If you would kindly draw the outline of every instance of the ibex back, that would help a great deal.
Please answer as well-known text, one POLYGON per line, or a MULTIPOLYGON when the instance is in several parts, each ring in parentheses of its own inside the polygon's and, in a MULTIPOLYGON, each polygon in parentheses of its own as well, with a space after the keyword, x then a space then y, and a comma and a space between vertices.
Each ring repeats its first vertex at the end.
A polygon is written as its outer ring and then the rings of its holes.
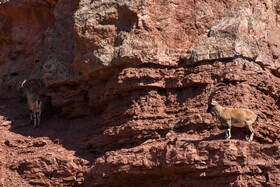
POLYGON ((212 87, 209 94, 208 95, 208 107, 207 111, 209 114, 210 112, 213 117, 216 116, 220 121, 222 125, 227 127, 226 135, 226 139, 230 139, 231 137, 231 126, 237 127, 241 128, 246 127, 250 130, 251 133, 248 142, 250 142, 253 140, 254 132, 252 125, 257 120, 258 116, 252 111, 248 109, 236 108, 227 108, 223 107, 217 102, 213 100, 213 95, 219 90, 227 86, 223 83, 218 83, 212 87))
POLYGON ((30 122, 33 120, 34 123, 33 128, 35 128, 40 125, 40 121, 42 108, 42 98, 39 96, 38 91, 42 86, 42 84, 37 82, 39 81, 37 80, 28 80, 27 82, 25 79, 21 85, 21 91, 20 95, 22 98, 25 93, 30 111, 30 122), (35 83, 37 86, 33 87, 31 81, 35 83))

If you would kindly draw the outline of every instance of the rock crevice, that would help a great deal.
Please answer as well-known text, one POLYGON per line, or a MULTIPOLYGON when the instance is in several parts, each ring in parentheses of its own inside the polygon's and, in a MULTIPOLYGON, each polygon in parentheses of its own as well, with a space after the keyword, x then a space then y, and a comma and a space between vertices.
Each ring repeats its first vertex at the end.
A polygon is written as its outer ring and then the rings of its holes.
POLYGON ((279 0, 231 1, 173 0, 136 0, 132 1, 116 0, 37 0, 5 0, 0 3, 0 100, 0 133, 4 135, 0 139, 0 184, 17 185, 77 185, 102 186, 113 185, 128 186, 132 185, 141 186, 225 186, 243 186, 280 185, 279 156, 279 110, 280 78, 279 50, 280 46, 279 11, 279 0), (259 121, 254 124, 255 138, 251 144, 247 143, 249 133, 247 129, 232 129, 232 140, 224 140, 224 131, 219 122, 206 112, 210 87, 216 82, 225 82, 228 86, 213 96, 224 107, 246 108, 253 110, 259 117, 259 121), (23 80, 29 78, 42 80, 45 85, 44 99, 45 107, 42 123, 42 128, 33 130, 28 124, 28 112, 26 104, 17 102, 18 87, 23 80))

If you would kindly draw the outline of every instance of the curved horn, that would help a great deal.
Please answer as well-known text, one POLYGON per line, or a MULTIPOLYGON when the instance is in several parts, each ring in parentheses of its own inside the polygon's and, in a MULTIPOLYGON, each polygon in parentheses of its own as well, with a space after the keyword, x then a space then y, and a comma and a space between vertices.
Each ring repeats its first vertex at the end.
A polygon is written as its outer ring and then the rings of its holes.
POLYGON ((25 85, 26 81, 26 79, 22 82, 21 87, 23 87, 25 85))
POLYGON ((213 97, 216 92, 221 89, 227 86, 226 85, 225 83, 218 83, 216 84, 211 88, 209 93, 208 96, 209 97, 208 100, 208 104, 209 106, 212 102, 213 97))

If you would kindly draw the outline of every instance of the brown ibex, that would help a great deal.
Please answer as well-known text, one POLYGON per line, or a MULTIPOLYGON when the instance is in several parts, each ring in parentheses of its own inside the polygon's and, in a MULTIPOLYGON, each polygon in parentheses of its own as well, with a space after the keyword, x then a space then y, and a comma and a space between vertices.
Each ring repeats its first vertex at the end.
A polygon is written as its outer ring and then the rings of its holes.
POLYGON ((209 114, 210 112, 213 117, 217 116, 217 117, 220 121, 222 125, 227 127, 226 134, 226 139, 230 139, 231 137, 231 126, 242 128, 246 126, 250 131, 251 133, 248 142, 250 142, 253 140, 254 132, 252 125, 257 119, 258 117, 255 113, 248 109, 236 108, 227 108, 223 107, 217 102, 213 100, 213 97, 216 92, 227 86, 223 83, 218 83, 212 87, 208 95, 208 107, 207 111, 209 114))
POLYGON ((34 123, 33 128, 35 128, 40 125, 40 121, 42 109, 42 99, 39 94, 39 91, 42 87, 42 82, 38 80, 34 79, 30 80, 27 80, 29 81, 24 80, 21 85, 20 95, 21 99, 25 96, 24 95, 26 96, 28 104, 30 111, 30 122, 33 120, 34 123))

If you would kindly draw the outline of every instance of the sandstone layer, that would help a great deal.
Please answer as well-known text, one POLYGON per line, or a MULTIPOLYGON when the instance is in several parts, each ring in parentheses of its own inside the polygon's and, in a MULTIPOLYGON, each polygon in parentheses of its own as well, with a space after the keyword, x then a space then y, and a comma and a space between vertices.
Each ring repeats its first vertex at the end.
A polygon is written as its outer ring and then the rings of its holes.
POLYGON ((1 40, 0 73, 0 112, 1 121, 0 184, 35 185, 72 185, 105 186, 109 185, 134 186, 276 186, 280 185, 279 135, 280 131, 279 97, 280 93, 280 0, 229 1, 151 0, 144 1, 140 0, 72 0, 5 0, 0 2, 0 36, 1 40), (206 112, 210 87, 217 82, 225 82, 228 86, 216 94, 215 98, 222 106, 252 109, 260 118, 254 125, 255 137, 252 143, 247 142, 249 130, 232 128, 232 140, 224 140, 224 131, 219 121, 206 112), (40 79, 44 84, 44 109, 41 129, 33 129, 28 125, 27 106, 23 103, 19 103, 17 96, 20 83, 25 79, 40 79))

